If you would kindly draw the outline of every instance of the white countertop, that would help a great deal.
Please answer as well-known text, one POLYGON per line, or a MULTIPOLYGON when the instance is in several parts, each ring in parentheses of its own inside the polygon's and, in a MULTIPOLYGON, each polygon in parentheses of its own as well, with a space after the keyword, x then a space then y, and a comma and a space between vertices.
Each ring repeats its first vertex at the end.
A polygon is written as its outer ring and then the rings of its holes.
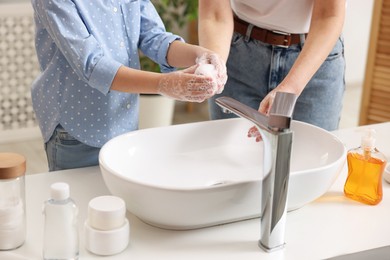
MULTIPOLYGON (((283 250, 272 253, 266 253, 259 248, 257 244, 260 236, 260 219, 255 219, 190 231, 173 231, 156 228, 144 223, 132 214, 126 214, 131 226, 130 243, 126 250, 118 255, 107 257, 105 259, 167 259, 171 260, 178 259, 228 260, 233 259, 291 259, 295 260, 314 259, 324 259, 336 256, 390 245, 390 184, 383 180, 383 200, 379 205, 371 206, 363 204, 347 199, 343 194, 343 188, 347 173, 346 164, 341 174, 329 191, 319 199, 297 210, 287 214, 286 233, 286 246, 283 250)), ((26 179, 27 227, 27 236, 25 244, 16 250, 8 251, 0 251, 0 259, 8 260, 17 259, 42 259, 43 220, 42 207, 43 201, 48 198, 51 183, 61 181, 69 183, 71 190, 71 195, 79 207, 80 245, 80 259, 95 259, 102 258, 85 251, 82 227, 86 218, 88 201, 97 196, 110 194, 101 177, 99 166, 65 171, 28 175, 26 179)), ((390 159, 390 122, 369 126, 377 130, 377 148, 390 159)), ((358 146, 360 142, 361 133, 357 131, 363 127, 340 130, 334 132, 345 144, 348 149, 358 146)))

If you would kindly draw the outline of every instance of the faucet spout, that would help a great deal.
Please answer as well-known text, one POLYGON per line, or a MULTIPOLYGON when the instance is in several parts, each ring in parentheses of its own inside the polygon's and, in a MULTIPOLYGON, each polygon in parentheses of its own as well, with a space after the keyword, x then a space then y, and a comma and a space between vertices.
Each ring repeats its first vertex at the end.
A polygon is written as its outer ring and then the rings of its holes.
POLYGON ((228 110, 237 115, 254 123, 262 136, 263 140, 264 150, 262 190, 261 217, 261 233, 259 242, 259 246, 264 250, 268 252, 283 248, 285 244, 284 240, 287 209, 287 198, 288 184, 290 172, 290 164, 293 134, 290 128, 291 118, 297 97, 292 93, 277 92, 274 101, 273 105, 268 116, 264 115, 253 109, 229 97, 221 97, 216 99, 216 103, 223 108, 228 110))

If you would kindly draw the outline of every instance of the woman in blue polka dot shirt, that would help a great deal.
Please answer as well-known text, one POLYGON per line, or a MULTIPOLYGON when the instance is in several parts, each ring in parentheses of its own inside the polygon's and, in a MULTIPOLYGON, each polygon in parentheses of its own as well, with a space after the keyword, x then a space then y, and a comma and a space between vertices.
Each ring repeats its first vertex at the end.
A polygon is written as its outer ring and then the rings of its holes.
POLYGON ((89 166, 98 164, 98 153, 103 144, 115 136, 138 129, 139 93, 158 93, 181 101, 201 102, 222 90, 227 77, 224 63, 213 53, 201 47, 184 43, 182 38, 166 31, 160 18, 150 0, 32 0, 35 16, 36 34, 35 38, 37 55, 42 72, 33 83, 31 92, 34 110, 42 133, 49 164, 49 171, 89 166), (140 71, 139 50, 159 64, 163 73, 140 71), (196 63, 210 63, 216 66, 216 77, 195 75, 196 63), (174 67, 187 68, 174 72, 174 67))

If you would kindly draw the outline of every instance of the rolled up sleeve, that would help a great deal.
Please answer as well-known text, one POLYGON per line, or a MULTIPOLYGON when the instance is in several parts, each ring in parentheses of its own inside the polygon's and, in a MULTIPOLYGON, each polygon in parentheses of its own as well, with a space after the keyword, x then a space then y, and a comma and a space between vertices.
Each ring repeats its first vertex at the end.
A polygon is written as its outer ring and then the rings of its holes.
POLYGON ((113 80, 119 68, 122 64, 112 59, 108 58, 102 57, 97 63, 93 69, 89 79, 88 84, 92 87, 98 90, 104 94, 107 94, 109 91, 113 80))

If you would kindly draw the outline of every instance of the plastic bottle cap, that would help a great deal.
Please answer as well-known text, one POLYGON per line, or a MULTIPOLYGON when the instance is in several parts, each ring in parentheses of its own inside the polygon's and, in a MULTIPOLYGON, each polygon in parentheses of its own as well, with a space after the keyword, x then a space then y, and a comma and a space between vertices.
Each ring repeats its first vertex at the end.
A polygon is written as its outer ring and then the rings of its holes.
POLYGON ((121 198, 114 196, 101 196, 93 199, 89 202, 88 211, 88 217, 89 223, 91 227, 100 230, 112 230, 118 228, 122 226, 125 220, 126 209, 125 202, 121 198))
POLYGON ((50 188, 50 197, 55 200, 65 200, 69 198, 70 193, 69 189, 69 185, 66 183, 61 182, 57 182, 57 183, 52 184, 50 188))
POLYGON ((10 179, 19 177, 24 175, 26 170, 26 161, 25 157, 19 154, 13 153, 0 153, 0 179, 10 179))

